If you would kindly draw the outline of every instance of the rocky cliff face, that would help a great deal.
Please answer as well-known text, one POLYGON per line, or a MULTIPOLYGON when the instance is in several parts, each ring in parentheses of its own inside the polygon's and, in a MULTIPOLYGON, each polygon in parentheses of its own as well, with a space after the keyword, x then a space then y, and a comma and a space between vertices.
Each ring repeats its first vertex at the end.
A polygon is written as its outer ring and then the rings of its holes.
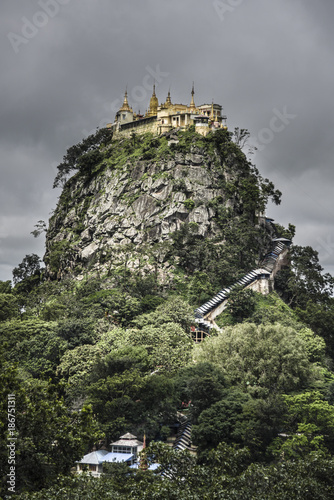
POLYGON ((246 177, 258 194, 258 179, 250 173, 248 161, 242 156, 238 158, 230 141, 224 152, 217 150, 215 143, 196 134, 176 132, 157 138, 146 136, 116 141, 103 150, 103 160, 89 172, 79 172, 67 182, 49 226, 45 259, 49 276, 59 277, 69 272, 79 275, 88 267, 102 271, 122 263, 129 250, 131 254, 129 267, 138 267, 138 255, 147 260, 154 248, 159 248, 159 261, 166 269, 174 263, 165 261, 166 250, 172 234, 186 224, 191 225, 202 238, 223 241, 224 237, 219 220, 219 213, 229 210, 235 217, 247 212, 247 217, 254 220, 255 210, 262 208, 253 203, 251 209, 246 208, 245 191, 242 186, 246 177))

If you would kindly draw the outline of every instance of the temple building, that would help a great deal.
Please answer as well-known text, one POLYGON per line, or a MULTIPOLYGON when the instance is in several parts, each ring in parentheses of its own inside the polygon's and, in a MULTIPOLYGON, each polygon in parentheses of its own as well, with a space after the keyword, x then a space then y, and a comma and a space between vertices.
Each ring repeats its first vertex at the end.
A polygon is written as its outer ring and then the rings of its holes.
POLYGON ((136 436, 129 433, 127 433, 120 437, 119 440, 110 444, 111 452, 105 449, 95 450, 84 456, 80 461, 76 462, 76 472, 79 473, 86 471, 95 477, 99 477, 103 471, 103 464, 113 462, 123 462, 130 466, 137 462, 139 454, 143 448, 143 442, 139 441, 136 436))
POLYGON ((185 130, 194 124, 196 132, 206 136, 210 132, 222 128, 227 130, 226 121, 226 117, 223 113, 223 109, 221 105, 212 103, 196 106, 194 96, 194 86, 192 87, 191 96, 191 101, 189 105, 172 103, 170 92, 169 91, 165 102, 160 104, 156 95, 155 84, 147 112, 143 115, 135 113, 129 105, 127 91, 125 93, 123 104, 116 114, 114 122, 107 125, 113 132, 115 137, 124 136, 130 137, 132 133, 142 133, 149 132, 159 135, 175 128, 185 130))

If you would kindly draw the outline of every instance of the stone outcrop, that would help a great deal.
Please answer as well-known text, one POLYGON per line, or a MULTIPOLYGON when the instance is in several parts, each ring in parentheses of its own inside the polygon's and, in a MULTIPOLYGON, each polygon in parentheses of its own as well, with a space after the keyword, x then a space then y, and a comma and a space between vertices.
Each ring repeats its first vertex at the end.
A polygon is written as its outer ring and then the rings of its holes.
MULTIPOLYGON (((219 199, 223 205, 237 209, 238 202, 235 195, 229 197, 221 186, 226 181, 230 182, 236 175, 232 167, 223 168, 215 154, 195 145, 190 147, 188 152, 171 152, 163 158, 147 160, 140 157, 135 160, 129 160, 120 168, 106 168, 88 182, 82 175, 76 174, 66 183, 57 208, 49 224, 45 260, 49 276, 76 271, 80 274, 87 265, 106 268, 117 261, 121 262, 128 245, 132 245, 132 261, 134 251, 140 247, 151 249, 154 245, 166 243, 170 240, 171 234, 180 229, 184 223, 196 224, 199 235, 211 238, 217 234, 216 212, 213 201, 219 199), (61 255, 57 256, 58 248, 61 255)), ((175 133, 168 138, 173 144, 178 143, 178 137, 175 133)))

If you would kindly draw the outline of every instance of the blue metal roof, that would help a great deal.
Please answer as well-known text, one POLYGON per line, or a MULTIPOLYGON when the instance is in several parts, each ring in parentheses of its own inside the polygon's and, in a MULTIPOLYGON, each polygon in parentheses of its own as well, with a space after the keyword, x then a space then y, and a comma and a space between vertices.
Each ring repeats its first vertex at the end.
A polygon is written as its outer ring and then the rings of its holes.
POLYGON ((105 462, 124 462, 131 461, 134 457, 134 455, 132 454, 124 453, 110 452, 105 455, 102 461, 105 462))
POLYGON ((76 462, 79 463, 90 465, 98 465, 102 463, 105 459, 104 457, 110 453, 106 450, 99 450, 95 451, 85 455, 80 461, 76 462))

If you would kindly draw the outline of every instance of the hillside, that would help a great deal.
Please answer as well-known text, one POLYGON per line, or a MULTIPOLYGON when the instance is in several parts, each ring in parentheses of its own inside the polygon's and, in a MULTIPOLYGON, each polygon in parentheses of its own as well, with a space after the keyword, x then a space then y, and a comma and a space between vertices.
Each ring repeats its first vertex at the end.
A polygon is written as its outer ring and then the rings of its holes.
POLYGON ((290 246, 295 227, 284 228, 264 216, 269 197, 279 204, 281 193, 252 165, 235 142, 238 136, 222 129, 203 137, 191 129, 155 136, 148 134, 113 140, 109 130, 100 131, 67 150, 54 183, 64 187, 48 226, 43 269, 39 256, 29 255, 13 271, 13 283, 0 281, 0 339, 5 348, 0 351, 0 359, 4 375, 1 388, 1 421, 15 426, 1 429, 1 473, 4 492, 8 470, 7 441, 14 437, 15 461, 11 473, 15 475, 17 498, 119 498, 123 499, 182 498, 240 498, 297 499, 332 498, 333 487, 334 421, 334 320, 333 277, 323 274, 316 252, 309 247, 290 246), (102 465, 104 474, 98 479, 88 476, 72 477, 71 468, 91 450, 109 450, 111 443, 128 432, 149 443, 141 463, 160 462, 156 472, 132 469, 124 463, 102 465), (206 331, 204 341, 195 343, 196 319, 215 310, 216 329, 206 331), (271 280, 270 287, 252 285, 256 279, 271 280), (15 419, 6 409, 15 403, 15 419), (191 440, 193 455, 184 449, 191 440), (282 248, 285 258, 276 266, 282 248))
POLYGON ((73 273, 78 276, 86 269, 105 272, 123 265, 125 260, 128 269, 144 273, 154 271, 154 263, 158 262, 159 277, 162 285, 172 279, 176 263, 188 271, 210 271, 216 277, 217 270, 212 270, 211 260, 227 260, 232 272, 224 278, 229 281, 257 262, 266 251, 272 231, 258 218, 264 210, 268 197, 273 197, 278 203, 280 194, 268 180, 264 180, 232 141, 229 133, 223 130, 205 137, 191 131, 185 132, 171 132, 158 137, 147 134, 143 136, 115 140, 103 147, 102 151, 90 151, 81 156, 76 165, 77 172, 65 185, 57 208, 50 222, 47 238, 45 260, 50 278, 63 276, 67 273, 73 273), (188 251, 188 257, 184 255, 184 246, 188 251), (212 243, 215 248, 208 249, 212 243))

